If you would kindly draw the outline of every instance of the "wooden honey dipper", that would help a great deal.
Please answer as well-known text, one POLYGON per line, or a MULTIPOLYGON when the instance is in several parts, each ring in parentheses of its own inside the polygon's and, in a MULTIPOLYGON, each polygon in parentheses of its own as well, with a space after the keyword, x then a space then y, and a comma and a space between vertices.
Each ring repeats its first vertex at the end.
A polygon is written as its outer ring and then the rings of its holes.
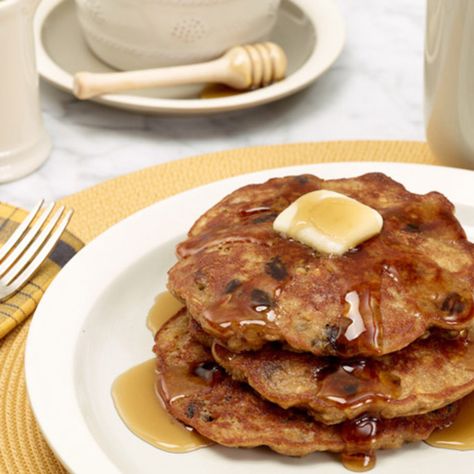
POLYGON ((88 99, 102 94, 154 87, 159 87, 201 83, 221 83, 240 90, 252 89, 266 86, 284 78, 287 70, 287 56, 281 47, 271 42, 233 47, 218 59, 203 63, 172 67, 111 73, 100 73, 80 72, 74 75, 74 95, 80 99, 88 99))

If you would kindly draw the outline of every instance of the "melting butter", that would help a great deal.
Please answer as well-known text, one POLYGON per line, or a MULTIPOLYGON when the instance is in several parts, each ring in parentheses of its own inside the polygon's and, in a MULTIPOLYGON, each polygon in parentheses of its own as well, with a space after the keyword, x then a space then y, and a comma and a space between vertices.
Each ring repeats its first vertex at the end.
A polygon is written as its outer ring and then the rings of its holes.
POLYGON ((342 194, 326 190, 320 190, 305 194, 280 213, 273 225, 274 230, 309 246, 322 253, 341 255, 379 233, 383 225, 383 218, 377 211, 368 206, 363 204, 356 200, 342 194))

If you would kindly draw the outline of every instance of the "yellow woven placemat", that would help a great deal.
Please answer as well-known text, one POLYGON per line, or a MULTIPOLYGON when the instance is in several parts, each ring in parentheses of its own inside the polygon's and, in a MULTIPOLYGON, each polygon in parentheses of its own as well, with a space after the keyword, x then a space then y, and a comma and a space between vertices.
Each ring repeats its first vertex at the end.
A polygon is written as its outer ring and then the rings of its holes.
MULTIPOLYGON (((423 143, 413 142, 336 142, 287 145, 241 149, 212 154, 164 164, 109 181, 66 198, 62 202, 74 208, 76 212, 69 230, 84 242, 89 241, 115 223, 134 212, 158 200, 196 186, 227 177, 262 169, 309 163, 347 161, 391 161, 433 164, 440 164, 423 143)), ((23 356, 29 321, 26 321, 0 342, 0 473, 16 474, 29 473, 41 474, 65 472, 42 438, 28 404, 24 380, 23 356)))

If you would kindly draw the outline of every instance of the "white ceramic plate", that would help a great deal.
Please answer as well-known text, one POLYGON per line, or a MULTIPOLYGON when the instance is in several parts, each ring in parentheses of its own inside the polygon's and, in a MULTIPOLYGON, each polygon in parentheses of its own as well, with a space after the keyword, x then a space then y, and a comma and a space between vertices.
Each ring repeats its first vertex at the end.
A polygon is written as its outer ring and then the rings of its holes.
MULTIPOLYGON (((116 413, 110 393, 111 385, 115 377, 127 369, 152 357, 152 339, 145 325, 146 315, 156 294, 165 288, 167 270, 175 260, 174 248, 197 217, 218 200, 232 190, 246 184, 263 181, 271 177, 310 172, 325 178, 348 177, 371 171, 381 171, 403 183, 412 191, 423 193, 433 190, 440 190, 456 204, 458 215, 472 240, 474 236, 474 172, 447 168, 417 165, 368 163, 339 163, 277 169, 241 176, 200 187, 152 205, 116 225, 89 244, 65 267, 46 292, 33 319, 26 351, 26 374, 28 391, 34 412, 45 436, 56 453, 71 471, 82 474, 123 472, 137 474, 143 473, 172 472, 176 474, 208 474, 214 472, 238 474, 257 467, 259 474, 278 474, 313 473, 319 468, 326 474, 347 472, 332 455, 314 454, 301 459, 280 456, 264 449, 242 450, 213 447, 186 454, 165 453, 147 444, 128 431, 116 413)), ((396 451, 378 454, 378 472, 397 474, 427 472, 431 474, 449 472, 468 473, 474 462, 474 452, 457 452, 430 448, 421 442, 396 451)))
MULTIPOLYGON (((109 94, 96 99, 97 102, 124 109, 153 113, 188 114, 201 114, 235 110, 259 105, 285 97, 307 86, 328 69, 340 54, 344 43, 344 23, 338 7, 334 0, 283 0, 279 12, 276 26, 270 38, 284 48, 289 58, 289 73, 287 78, 280 82, 265 88, 228 97, 211 99, 198 99, 202 87, 183 87, 151 89, 124 94, 109 94)), ((97 72, 105 72, 113 70, 93 55, 83 39, 75 13, 73 0, 42 0, 38 8, 35 19, 35 34, 38 68, 42 78, 62 89, 72 93, 73 74, 82 70, 97 72)))

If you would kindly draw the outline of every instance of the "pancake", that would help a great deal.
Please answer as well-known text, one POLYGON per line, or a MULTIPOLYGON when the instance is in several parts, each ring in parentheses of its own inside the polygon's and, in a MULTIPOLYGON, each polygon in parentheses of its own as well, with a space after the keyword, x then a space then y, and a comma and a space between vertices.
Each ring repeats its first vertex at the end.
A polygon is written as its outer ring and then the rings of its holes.
POLYGON ((296 407, 307 410, 315 419, 327 424, 339 423, 347 419, 353 419, 365 412, 377 413, 382 418, 404 417, 433 411, 460 399, 474 391, 474 342, 459 338, 450 340, 438 335, 433 335, 427 339, 419 340, 400 351, 373 359, 367 358, 337 359, 333 357, 319 357, 306 353, 298 353, 284 349, 274 344, 268 344, 259 351, 232 353, 217 343, 212 346, 213 358, 236 380, 246 382, 264 398, 285 408, 296 407))
POLYGON ((325 425, 317 422, 301 411, 283 409, 262 399, 248 386, 233 380, 214 362, 209 349, 193 339, 188 330, 189 320, 184 310, 164 325, 156 335, 154 350, 157 356, 158 379, 157 388, 169 412, 176 418, 208 438, 220 444, 231 447, 254 447, 264 445, 279 453, 294 456, 301 456, 316 451, 326 451, 352 453, 369 453, 376 449, 400 447, 404 442, 426 439, 434 429, 448 425, 454 420, 458 406, 453 405, 429 414, 386 420, 380 420, 369 414, 340 425, 325 425))
POLYGON ((381 418, 403 417, 433 411, 466 396, 474 390, 474 343, 467 333, 456 337, 436 331, 429 337, 420 339, 401 351, 376 358, 365 358, 339 359, 332 357, 318 357, 308 353, 299 353, 284 348, 279 344, 271 343, 256 351, 233 353, 217 343, 190 318, 189 330, 192 337, 212 350, 213 359, 236 380, 246 382, 264 398, 285 408, 295 407, 307 410, 315 419, 326 424, 333 424, 354 418, 365 412, 377 413, 381 418))
POLYGON ((382 174, 372 173, 355 178, 326 181, 310 175, 272 179, 266 183, 247 186, 232 193, 202 216, 190 230, 188 239, 177 246, 178 263, 169 271, 168 289, 185 304, 204 330, 233 352, 260 349, 267 341, 282 341, 298 351, 343 357, 378 356, 403 349, 433 327, 449 330, 460 330, 469 326, 474 315, 473 293, 474 281, 474 246, 467 241, 464 231, 454 215, 454 206, 437 191, 422 195, 410 193, 400 184, 382 174), (272 229, 272 222, 280 212, 302 195, 318 189, 326 189, 342 193, 376 209, 383 216, 384 224, 380 234, 340 257, 323 255, 305 245, 279 235, 272 229), (356 318, 363 330, 354 331, 356 318))

